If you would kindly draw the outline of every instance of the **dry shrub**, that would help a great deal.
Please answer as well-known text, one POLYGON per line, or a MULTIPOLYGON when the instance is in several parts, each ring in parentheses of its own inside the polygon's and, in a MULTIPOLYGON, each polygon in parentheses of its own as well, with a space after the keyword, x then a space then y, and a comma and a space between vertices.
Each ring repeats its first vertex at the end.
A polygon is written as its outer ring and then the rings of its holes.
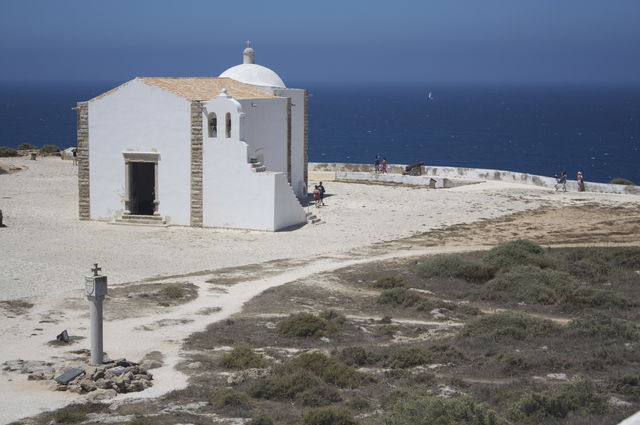
POLYGON ((637 326, 632 322, 616 318, 600 313, 592 313, 573 320, 569 323, 569 333, 575 336, 585 336, 605 338, 622 339, 632 341, 636 341, 640 340, 640 331, 637 326))
POLYGON ((384 276, 380 278, 373 283, 373 287, 383 289, 388 289, 400 287, 408 287, 409 283, 402 277, 394 276, 388 275, 390 276, 384 276))
POLYGON ((518 266, 534 266, 542 268, 549 268, 555 266, 555 262, 550 258, 546 256, 544 250, 538 245, 526 239, 519 239, 504 243, 490 250, 483 259, 483 263, 500 270, 508 270, 518 266))
POLYGON ((322 318, 309 313, 295 313, 297 314, 292 314, 280 321, 277 326, 277 330, 280 334, 291 337, 319 337, 334 333, 339 330, 339 325, 335 321, 322 318))
POLYGON ((185 296, 185 292, 182 285, 172 284, 162 288, 160 292, 164 298, 175 299, 179 299, 185 296))
POLYGON ((345 409, 318 408, 320 409, 312 409, 304 415, 302 425, 357 425, 358 423, 345 409))
POLYGON ((558 335, 563 330, 560 326, 549 320, 537 318, 519 313, 501 313, 493 315, 486 315, 466 323, 460 333, 463 337, 467 336, 482 337, 498 340, 512 339, 519 340, 527 340, 544 336, 558 335))
POLYGON ((241 370, 251 368, 264 368, 269 364, 262 355, 254 352, 252 347, 248 345, 235 346, 230 352, 223 354, 221 361, 222 366, 229 369, 241 370))
POLYGON ((417 272, 420 276, 428 278, 459 278, 471 283, 483 283, 491 279, 495 274, 495 269, 480 263, 470 261, 458 256, 451 255, 445 256, 437 256, 426 260, 417 267, 417 272))
POLYGON ((515 420, 531 420, 549 418, 549 417, 563 419, 573 412, 587 412, 593 414, 604 414, 610 409, 607 401, 608 397, 600 392, 594 383, 587 380, 581 380, 573 383, 555 385, 544 391, 527 391, 520 398, 510 412, 510 416, 515 420))

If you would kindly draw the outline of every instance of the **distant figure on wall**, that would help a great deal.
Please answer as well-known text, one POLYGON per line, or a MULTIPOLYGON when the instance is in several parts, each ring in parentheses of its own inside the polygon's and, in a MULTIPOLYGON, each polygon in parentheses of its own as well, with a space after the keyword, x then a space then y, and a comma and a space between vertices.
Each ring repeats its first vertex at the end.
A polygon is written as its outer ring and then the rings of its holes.
POLYGON ((381 167, 381 172, 383 173, 387 173, 387 164, 388 166, 387 158, 385 158, 382 160, 381 167))
POLYGON ((73 161, 73 165, 77 165, 78 164, 77 159, 77 148, 73 148, 72 151, 73 161))
POLYGON ((380 158, 377 154, 374 160, 374 170, 376 174, 379 173, 380 167, 380 162, 381 164, 380 158))
POLYGON ((578 187, 578 191, 582 192, 585 191, 585 187, 584 180, 582 173, 579 171, 578 170, 577 177, 578 187))
POLYGON ((555 176, 556 180, 555 190, 558 191, 561 186, 564 193, 565 191, 566 193, 567 172, 563 171, 560 175, 556 174, 555 176))

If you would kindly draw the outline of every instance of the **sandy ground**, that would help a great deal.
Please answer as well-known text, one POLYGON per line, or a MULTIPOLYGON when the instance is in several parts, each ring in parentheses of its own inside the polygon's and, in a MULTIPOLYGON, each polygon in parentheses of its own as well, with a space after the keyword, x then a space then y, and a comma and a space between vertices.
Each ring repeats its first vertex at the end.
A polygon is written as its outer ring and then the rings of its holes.
MULTIPOLYGON (((7 227, 0 229, 0 299, 8 300, 25 297, 35 306, 20 313, 0 307, 0 363, 14 359, 59 361, 68 351, 90 346, 87 338, 69 347, 57 347, 46 344, 65 328, 74 336, 88 337, 88 307, 82 295, 83 277, 95 261, 100 263, 111 284, 142 281, 191 282, 199 288, 199 297, 177 307, 144 310, 118 309, 117 299, 106 304, 105 349, 111 356, 137 360, 155 349, 165 354, 165 367, 154 370, 155 385, 145 392, 119 397, 153 397, 184 385, 186 377, 172 367, 181 359, 181 346, 183 338, 241 310, 243 304, 263 290, 321 272, 364 262, 482 247, 507 238, 532 234, 545 235, 545 227, 554 225, 554 236, 547 243, 594 243, 583 235, 607 221, 619 221, 616 216, 631 217, 623 229, 613 226, 608 233, 611 237, 625 237, 618 243, 639 243, 637 233, 628 235, 639 223, 640 196, 557 192, 548 189, 497 182, 490 182, 444 190, 327 182, 327 206, 317 210, 324 224, 308 225, 294 231, 275 233, 177 227, 161 228, 122 226, 99 222, 78 222, 77 215, 76 169, 70 162, 53 159, 33 161, 14 159, 4 161, 30 167, 24 172, 0 175, 0 204, 7 227), (207 280, 224 277, 240 282, 233 286, 210 284, 207 280), (213 270, 235 267, 221 273, 213 270), (583 236, 566 239, 570 234, 583 236)), ((43 383, 27 381, 26 376, 2 372, 0 379, 0 424, 59 407, 84 396, 53 392, 43 383)))

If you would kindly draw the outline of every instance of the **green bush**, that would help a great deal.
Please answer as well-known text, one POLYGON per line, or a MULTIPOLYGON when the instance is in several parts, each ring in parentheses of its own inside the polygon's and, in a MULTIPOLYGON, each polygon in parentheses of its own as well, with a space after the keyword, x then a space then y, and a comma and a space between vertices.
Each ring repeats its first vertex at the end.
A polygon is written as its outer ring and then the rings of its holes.
POLYGON ((37 147, 29 143, 21 143, 18 147, 17 149, 20 150, 33 150, 37 149, 37 147))
POLYGON ((248 423, 247 421, 247 425, 274 425, 274 421, 272 417, 265 414, 260 414, 256 416, 254 416, 248 423))
POLYGON ((345 410, 343 409, 338 410, 329 408, 320 408, 318 409, 313 409, 306 413, 303 418, 303 425, 357 425, 358 422, 345 410))
POLYGON ((507 270, 517 266, 525 265, 536 266, 542 268, 549 268, 554 266, 555 262, 551 259, 545 256, 544 250, 538 245, 528 240, 523 239, 519 239, 504 243, 490 250, 483 259, 483 263, 501 270, 507 270))
POLYGON ((401 305, 405 307, 410 307, 415 306, 419 303, 425 299, 419 293, 410 290, 406 288, 391 288, 383 291, 377 299, 377 303, 382 304, 390 304, 401 305))
POLYGON ((358 386, 359 378, 355 369, 343 363, 334 357, 318 352, 308 352, 300 355, 290 360, 287 364, 289 367, 309 371, 319 377, 325 382, 342 388, 349 387, 354 387, 358 386))
POLYGON ((246 393, 235 390, 231 388, 222 388, 216 392, 213 398, 213 405, 218 408, 223 409, 231 408, 235 409, 240 408, 247 409, 251 408, 251 403, 250 399, 246 393))
POLYGON ((395 276, 384 276, 375 281, 372 285, 376 288, 385 289, 390 289, 398 287, 408 287, 409 285, 407 281, 404 278, 395 276))
POLYGON ((613 178, 609 183, 609 184, 628 185, 635 186, 635 183, 627 179, 623 178, 613 178))
POLYGON ((609 408, 607 401, 608 397, 598 392, 597 387, 590 381, 582 380, 574 383, 555 385, 545 391, 528 391, 522 395, 511 410, 510 415, 515 420, 543 419, 548 417, 564 419, 572 412, 588 412, 594 414, 606 413, 609 408))
POLYGON ((352 367, 346 365, 335 358, 321 353, 314 352, 304 354, 289 360, 283 364, 274 368, 273 374, 257 381, 250 387, 249 392, 252 397, 272 400, 293 401, 308 406, 319 406, 326 405, 342 400, 336 387, 355 387, 359 385, 360 377, 352 367))
POLYGON ((570 322, 568 327, 571 333, 581 336, 585 336, 612 338, 620 338, 632 341, 636 341, 640 340, 640 331, 634 323, 624 320, 615 318, 601 313, 593 313, 575 319, 570 322))
POLYGON ((339 354, 339 359, 346 364, 352 366, 363 366, 371 363, 373 359, 370 353, 362 347, 359 346, 345 347, 339 354))
POLYGON ((412 391, 400 393, 391 399, 385 406, 384 414, 378 423, 382 425, 498 425, 506 424, 499 419, 494 411, 484 404, 478 404, 468 397, 450 398, 442 398, 412 391))
POLYGON ((59 147, 55 145, 51 145, 47 144, 48 145, 44 145, 40 150, 40 153, 43 154, 48 154, 60 152, 60 148, 59 147))
POLYGON ((554 270, 546 270, 530 266, 519 266, 497 276, 485 285, 486 292, 481 296, 486 299, 494 299, 520 301, 538 304, 556 304, 565 303, 573 292, 577 289, 578 285, 574 278, 567 273, 554 270))
POLYGON ((17 150, 13 148, 5 147, 0 147, 0 157, 16 157, 18 154, 17 150))
POLYGON ((466 323, 460 333, 461 336, 485 337, 495 340, 509 339, 526 340, 537 337, 555 335, 559 334, 563 328, 549 320, 536 318, 525 314, 517 313, 500 313, 493 315, 486 315, 466 323))
POLYGON ((84 421, 86 419, 87 413, 82 411, 65 410, 61 410, 54 414, 54 419, 55 423, 75 423, 84 421))
POLYGON ((640 375, 625 375, 608 379, 608 387, 613 391, 617 393, 626 394, 633 394, 637 395, 640 394, 640 375))
POLYGON ((640 269, 640 247, 625 247, 614 251, 611 255, 611 262, 614 266, 626 269, 635 271, 640 269))
POLYGON ((230 352, 223 354, 221 361, 222 366, 229 369, 241 370, 251 368, 264 368, 269 364, 262 355, 254 352, 251 346, 247 345, 235 346, 230 352))
POLYGON ((320 313, 319 316, 321 318, 334 323, 338 325, 342 325, 347 322, 346 321, 346 317, 344 315, 333 310, 327 310, 320 313))
POLYGON ((333 321, 327 320, 309 313, 299 313, 295 314, 292 314, 280 321, 277 326, 277 331, 283 335, 293 337, 319 337, 334 333, 339 330, 339 326, 333 321))
POLYGON ((638 306, 638 302, 624 295, 609 291, 589 288, 578 288, 566 301, 567 304, 583 308, 606 309, 610 310, 615 309, 619 309, 626 310, 638 306))
POLYGON ((173 284, 163 287, 160 292, 163 297, 171 299, 179 299, 183 297, 185 295, 183 287, 181 285, 173 284))
POLYGON ((460 278, 471 283, 483 283, 491 279, 495 274, 495 269, 482 264, 476 263, 454 255, 449 255, 445 256, 438 256, 431 258, 417 266, 417 272, 420 276, 428 278, 460 278))
POLYGON ((389 347, 384 354, 384 366, 394 368, 409 368, 425 364, 440 363, 448 363, 463 358, 462 353, 453 347, 444 345, 446 346, 437 346, 426 348, 415 346, 397 346, 389 347))

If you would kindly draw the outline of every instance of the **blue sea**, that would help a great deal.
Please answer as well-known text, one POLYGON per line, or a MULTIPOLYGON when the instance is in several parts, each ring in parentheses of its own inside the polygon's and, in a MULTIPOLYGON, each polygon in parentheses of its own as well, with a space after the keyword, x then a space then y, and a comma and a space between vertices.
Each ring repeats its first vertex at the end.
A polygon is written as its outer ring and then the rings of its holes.
MULTIPOLYGON (((309 159, 313 162, 345 162, 370 163, 376 155, 387 158, 390 163, 411 163, 422 161, 426 164, 498 169, 552 175, 566 170, 571 178, 580 170, 588 181, 606 182, 616 177, 624 177, 640 184, 640 86, 590 85, 470 85, 407 83, 393 85, 360 84, 298 83, 290 86, 308 88, 313 95, 310 99, 309 159)), ((78 100, 86 100, 116 86, 119 82, 74 83, 0 83, 0 146, 16 147, 24 141, 35 145, 54 144, 64 148, 75 144, 76 115, 72 108, 78 100)))

